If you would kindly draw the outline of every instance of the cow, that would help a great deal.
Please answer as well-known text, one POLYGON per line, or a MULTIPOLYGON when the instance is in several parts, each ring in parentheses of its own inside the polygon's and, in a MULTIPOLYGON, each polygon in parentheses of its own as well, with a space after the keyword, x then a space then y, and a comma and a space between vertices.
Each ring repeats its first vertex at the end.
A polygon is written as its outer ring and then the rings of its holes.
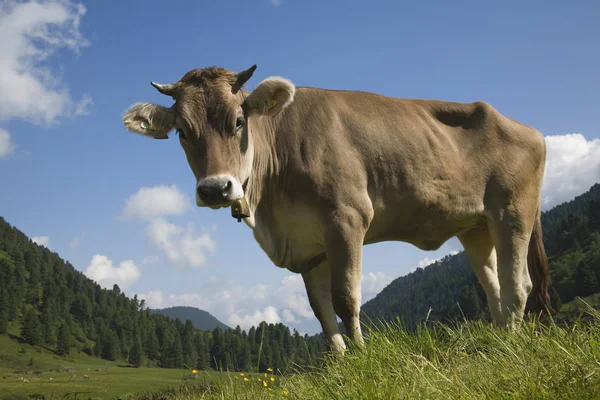
POLYGON ((359 348, 365 346, 360 324, 362 251, 364 245, 387 241, 407 242, 423 250, 435 250, 452 237, 458 237, 485 292, 493 324, 511 330, 522 323, 529 294, 533 294, 539 315, 552 311, 548 291, 548 262, 542 240, 541 219, 541 190, 546 158, 545 140, 540 131, 504 116, 487 102, 460 103, 447 101, 394 98, 362 91, 299 87, 288 79, 276 75, 265 78, 250 92, 244 88, 258 67, 254 65, 239 73, 217 66, 189 70, 179 81, 169 84, 150 83, 157 90, 174 101, 170 107, 145 102, 132 104, 121 116, 127 130, 150 138, 165 139, 175 130, 196 181, 194 190, 197 207, 236 207, 235 217, 244 221, 274 265, 302 275, 311 308, 321 325, 330 351, 343 354, 347 348, 337 324, 336 315, 341 318, 346 336, 359 348))

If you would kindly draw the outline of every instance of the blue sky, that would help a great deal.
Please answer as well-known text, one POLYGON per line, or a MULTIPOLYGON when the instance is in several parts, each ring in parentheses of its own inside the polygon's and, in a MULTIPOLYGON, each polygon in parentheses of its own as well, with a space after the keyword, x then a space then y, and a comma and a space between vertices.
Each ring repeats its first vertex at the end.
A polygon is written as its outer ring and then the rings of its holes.
MULTIPOLYGON (((197 209, 193 204, 195 181, 177 140, 151 140, 126 132, 120 120, 121 113, 135 101, 150 101, 169 106, 171 100, 151 87, 149 81, 174 82, 190 69, 213 65, 239 71, 256 63, 258 68, 248 85, 249 90, 268 75, 281 75, 301 86, 364 90, 397 97, 489 102, 501 112, 539 129, 546 137, 549 149, 543 203, 547 208, 583 192, 600 179, 600 78, 600 54, 598 50, 600 3, 586 0, 570 6, 567 2, 387 2, 268 0, 209 2, 114 1, 96 0, 79 3, 58 0, 36 2, 0 1, 0 215, 105 286, 117 283, 129 294, 138 293, 152 306, 191 305, 206 309, 226 323, 246 327, 262 320, 281 321, 302 332, 313 333, 321 330, 308 305, 300 277, 274 267, 256 243, 248 226, 233 221, 228 210, 197 209)), ((424 252, 404 243, 384 243, 365 247, 363 293, 366 301, 395 278, 462 247, 454 238, 436 252, 424 252)))

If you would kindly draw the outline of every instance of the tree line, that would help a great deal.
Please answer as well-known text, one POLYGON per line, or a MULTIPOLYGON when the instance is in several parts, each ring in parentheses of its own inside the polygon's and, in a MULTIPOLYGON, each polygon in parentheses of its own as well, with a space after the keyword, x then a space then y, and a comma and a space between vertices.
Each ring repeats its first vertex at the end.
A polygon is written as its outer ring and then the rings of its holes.
POLYGON ((301 335, 282 324, 260 324, 247 330, 217 328, 211 331, 196 330, 190 321, 183 322, 151 311, 138 297, 128 298, 116 284, 110 289, 105 289, 48 249, 33 242, 24 234, 0 217, 0 334, 8 331, 10 326, 20 326, 20 339, 32 345, 43 346, 59 355, 80 351, 109 360, 127 361, 134 366, 148 365, 167 368, 216 369, 245 371, 250 370, 282 370, 290 364, 309 365, 326 349, 323 335, 301 335))

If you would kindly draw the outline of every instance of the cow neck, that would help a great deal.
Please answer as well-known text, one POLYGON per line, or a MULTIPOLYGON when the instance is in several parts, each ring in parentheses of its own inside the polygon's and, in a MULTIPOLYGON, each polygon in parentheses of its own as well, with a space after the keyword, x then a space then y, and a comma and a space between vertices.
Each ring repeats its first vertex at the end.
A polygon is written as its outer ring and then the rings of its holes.
POLYGON ((253 216, 259 204, 263 199, 268 182, 272 182, 279 172, 279 162, 276 151, 277 146, 276 139, 276 129, 279 122, 279 116, 270 118, 269 117, 253 118, 251 124, 254 146, 254 156, 251 177, 247 186, 248 203, 253 216))

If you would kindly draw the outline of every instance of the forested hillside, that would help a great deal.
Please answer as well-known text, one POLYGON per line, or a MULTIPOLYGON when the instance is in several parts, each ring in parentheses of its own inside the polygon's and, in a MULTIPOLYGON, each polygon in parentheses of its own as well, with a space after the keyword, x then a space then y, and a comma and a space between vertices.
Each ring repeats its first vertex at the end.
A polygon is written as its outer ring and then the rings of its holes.
POLYGON ((276 325, 263 323, 244 332, 240 328, 224 330, 218 327, 211 331, 196 330, 191 321, 184 322, 153 312, 146 307, 143 300, 127 298, 115 284, 111 290, 104 289, 45 247, 35 244, 24 234, 0 217, 0 333, 17 332, 13 339, 45 347, 60 355, 80 351, 109 360, 123 360, 135 366, 152 365, 169 368, 219 369, 246 370, 257 365, 261 339, 263 344, 259 368, 264 371, 268 368, 283 369, 285 363, 291 360, 299 364, 308 364, 313 356, 324 350, 324 339, 319 335, 303 336, 280 323, 276 325))
POLYGON ((182 321, 190 320, 194 327, 201 330, 213 330, 218 327, 224 330, 232 329, 230 327, 224 324, 211 314, 208 312, 194 307, 186 306, 175 306, 162 309, 151 309, 152 312, 167 316, 173 319, 179 319, 182 321))
MULTIPOLYGON (((464 316, 470 319, 479 318, 489 318, 484 292, 478 282, 469 263, 466 253, 462 252, 456 255, 447 257, 425 268, 396 279, 374 298, 364 304, 362 308, 363 318, 365 313, 370 320, 393 320, 399 317, 408 330, 413 329, 418 322, 426 319, 438 321, 446 321, 464 316)), ((544 241, 549 259, 551 280, 549 290, 553 306, 557 311, 562 304, 572 301, 576 296, 585 297, 600 291, 600 184, 595 184, 589 191, 542 214, 544 241)))

